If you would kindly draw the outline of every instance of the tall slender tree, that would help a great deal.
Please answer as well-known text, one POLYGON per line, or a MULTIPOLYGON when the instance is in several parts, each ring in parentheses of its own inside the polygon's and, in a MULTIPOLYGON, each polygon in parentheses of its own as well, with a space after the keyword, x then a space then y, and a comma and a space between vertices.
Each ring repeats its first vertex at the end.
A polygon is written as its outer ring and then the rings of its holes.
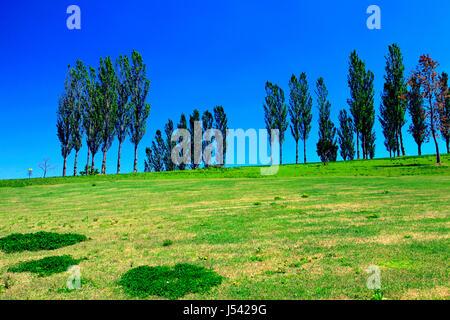
POLYGON ((106 158, 107 152, 110 148, 114 139, 116 133, 115 130, 117 115, 117 79, 114 67, 110 57, 108 57, 104 60, 100 58, 100 65, 98 74, 100 83, 100 87, 101 111, 100 116, 103 124, 101 133, 102 139, 102 144, 103 160, 101 173, 106 175, 106 158))
POLYGON ((175 142, 172 142, 172 135, 174 131, 174 126, 173 121, 169 119, 164 128, 165 135, 164 154, 164 165, 166 169, 166 171, 174 171, 175 169, 175 165, 172 160, 171 154, 172 150, 175 145, 175 142))
POLYGON ((422 155, 421 148, 423 144, 428 141, 428 132, 426 121, 426 112, 424 108, 424 103, 423 98, 421 94, 421 90, 420 83, 417 77, 413 77, 410 81, 410 89, 407 94, 406 99, 408 103, 408 109, 411 119, 411 124, 408 131, 413 137, 417 145, 418 149, 418 155, 421 156, 422 155))
POLYGON ((59 107, 57 113, 57 136, 60 141, 61 145, 61 153, 63 157, 63 177, 67 176, 66 175, 67 167, 67 158, 71 151, 73 147, 71 144, 71 140, 72 132, 71 125, 73 106, 73 98, 69 92, 66 87, 66 92, 60 96, 59 101, 59 107))
MULTIPOLYGON (((209 130, 213 128, 213 120, 214 122, 213 114, 207 110, 203 113, 202 118, 202 126, 204 135, 208 130, 209 130)), ((202 147, 203 153, 208 144, 206 141, 204 141, 202 147)), ((205 167, 208 167, 209 165, 208 161, 207 161, 204 163, 205 167)))
POLYGON ((71 83, 74 99, 74 109, 73 109, 71 125, 72 129, 72 134, 71 138, 74 151, 75 149, 74 171, 74 176, 78 175, 77 174, 78 154, 82 146, 83 137, 84 133, 83 120, 83 116, 86 104, 86 99, 87 99, 84 79, 86 71, 86 68, 81 60, 77 60, 76 67, 70 70, 72 74, 72 83, 71 83))
MULTIPOLYGON (((182 113, 180 117, 180 120, 177 126, 177 129, 187 130, 187 123, 186 116, 182 113)), ((179 170, 185 170, 186 168, 186 164, 184 163, 178 163, 177 166, 179 170)), ((180 150, 180 158, 183 158, 183 150, 180 150)), ((182 141, 182 137, 180 137, 178 141, 178 143, 181 143, 182 141)))
MULTIPOLYGON (((266 83, 266 96, 264 106, 266 128, 269 134, 269 136, 272 146, 274 137, 272 137, 271 130, 273 129, 278 130, 279 135, 280 151, 280 164, 282 164, 282 145, 284 141, 285 136, 285 132, 288 126, 287 115, 287 107, 285 103, 285 99, 284 92, 278 85, 270 83, 268 80, 266 83)), ((272 156, 273 156, 272 151, 271 152, 272 156)), ((272 158, 273 163, 273 157, 272 158)))
POLYGON ((196 135, 195 129, 195 124, 196 122, 200 122, 200 112, 196 109, 195 108, 193 112, 190 116, 189 120, 189 124, 191 139, 191 169, 195 170, 200 165, 197 162, 201 156, 201 143, 200 141, 196 141, 195 137, 196 135), (196 144, 200 144, 198 145, 196 147, 196 144))
POLYGON ((223 107, 221 106, 216 106, 213 111, 214 115, 214 128, 221 131, 223 138, 223 159, 225 165, 226 154, 227 148, 227 140, 228 120, 226 114, 223 107))
POLYGON ((353 160, 355 155, 353 133, 353 123, 351 117, 348 115, 346 109, 340 111, 339 116, 340 129, 337 131, 340 148, 340 154, 344 161, 353 160))
POLYGON ((145 172, 159 172, 164 171, 164 142, 161 131, 157 129, 155 139, 152 143, 152 148, 146 148, 147 161, 145 161, 145 172))
POLYGON ((336 161, 338 148, 337 143, 335 137, 336 133, 336 129, 330 117, 330 112, 331 104, 328 99, 328 91, 324 82, 324 78, 319 78, 316 84, 316 88, 317 101, 319 113, 319 140, 317 144, 317 153, 324 164, 328 162, 336 161))
POLYGON ((351 97, 348 101, 353 119, 353 126, 356 136, 356 141, 357 159, 360 160, 360 151, 359 147, 360 143, 361 121, 361 115, 363 107, 362 96, 363 85, 363 81, 365 73, 365 66, 362 60, 358 56, 356 50, 351 53, 349 65, 348 83, 350 90, 351 97))
POLYGON ((360 129, 361 142, 363 153, 363 159, 369 159, 367 158, 373 159, 375 155, 375 133, 373 129, 375 121, 374 98, 374 74, 370 71, 365 72, 363 78, 363 83, 361 95, 361 99, 362 105, 360 121, 361 124, 360 129))
POLYGON ((122 144, 125 140, 127 133, 127 129, 130 124, 130 105, 129 100, 131 93, 131 69, 128 57, 120 55, 116 62, 117 88, 117 114, 116 118, 115 129, 119 144, 118 151, 117 174, 120 174, 121 170, 121 156, 122 144))
POLYGON ((86 166, 85 170, 86 174, 90 174, 89 168, 90 164, 90 155, 91 149, 93 142, 99 139, 99 130, 98 125, 99 121, 96 121, 96 118, 94 114, 94 109, 95 101, 93 101, 97 98, 96 91, 96 72, 93 67, 89 67, 89 72, 87 67, 83 66, 80 70, 80 76, 83 78, 84 86, 83 84, 85 100, 84 98, 83 117, 83 128, 86 135, 87 153, 87 159, 86 166))
POLYGON ((439 63, 435 61, 428 55, 422 55, 419 60, 419 63, 409 80, 409 84, 411 87, 416 80, 420 84, 421 92, 421 97, 423 98, 426 112, 427 127, 435 143, 436 155, 436 159, 437 163, 441 163, 441 161, 438 140, 438 131, 441 127, 440 117, 439 116, 444 108, 443 101, 439 98, 441 90, 440 89, 441 80, 437 70, 439 63))
POLYGON ((383 109, 381 111, 381 116, 380 120, 384 128, 385 138, 388 142, 389 148, 397 151, 397 155, 400 156, 400 150, 403 156, 405 155, 405 151, 403 141, 402 128, 406 122, 405 119, 405 114, 407 105, 406 101, 402 98, 406 93, 407 89, 404 74, 404 70, 403 57, 400 49, 397 44, 389 45, 389 54, 385 57, 386 61, 385 71, 386 73, 384 77, 385 80, 384 89, 382 96, 383 109), (392 147, 392 139, 394 139, 395 145, 392 147))
POLYGON ((295 75, 292 75, 289 85, 290 89, 290 95, 289 110, 291 126, 291 132, 296 143, 296 163, 298 163, 298 142, 301 138, 303 142, 304 163, 307 163, 306 150, 306 140, 308 139, 311 128, 312 114, 312 105, 313 103, 312 98, 308 91, 308 86, 306 74, 303 72, 298 80, 295 75))
POLYGON ((440 125, 441 123, 440 130, 443 138, 446 144, 447 153, 450 153, 449 149, 450 139, 450 93, 448 83, 448 78, 449 78, 447 73, 443 72, 440 78, 441 79, 440 84, 440 91, 439 100, 442 105, 443 106, 439 109, 440 125))
POLYGON ((137 152, 138 146, 146 131, 146 122, 150 112, 150 104, 146 102, 150 87, 150 82, 147 78, 146 73, 146 66, 143 61, 142 57, 137 51, 133 50, 132 54, 131 77, 130 86, 131 90, 130 123, 128 127, 131 142, 134 144, 134 167, 133 172, 137 172, 137 152))

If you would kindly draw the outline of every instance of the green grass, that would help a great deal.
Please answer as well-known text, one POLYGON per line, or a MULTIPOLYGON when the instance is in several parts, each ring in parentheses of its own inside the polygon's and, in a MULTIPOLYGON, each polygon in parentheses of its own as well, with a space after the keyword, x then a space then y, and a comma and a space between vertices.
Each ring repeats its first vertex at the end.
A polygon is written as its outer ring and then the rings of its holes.
POLYGON ((129 295, 142 298, 146 298, 150 295, 165 297, 171 299, 178 299, 190 293, 204 293, 209 291, 213 287, 221 284, 223 278, 212 271, 201 266, 197 266, 188 264, 177 264, 172 268, 165 266, 152 267, 146 266, 138 267, 130 270, 123 275, 119 283, 129 295))
MULTIPOLYGON (((57 249, 57 254, 89 258, 81 263, 83 289, 70 292, 64 289, 68 274, 62 273, 36 279, 29 273, 9 273, 8 268, 21 262, 43 258, 42 253, 26 251, 7 254, 0 252, 0 299, 129 299, 130 295, 118 283, 124 274, 138 266, 170 266, 188 264, 212 268, 224 280, 206 292, 190 292, 180 299, 369 299, 382 297, 366 287, 368 266, 375 265, 381 268, 381 290, 383 299, 449 299, 449 266, 450 184, 449 155, 443 155, 443 165, 436 165, 432 156, 333 163, 325 167, 318 164, 281 166, 277 176, 260 176, 258 167, 202 170, 171 173, 0 181, 0 238, 14 233, 47 232, 84 234, 91 240, 57 249), (174 242, 170 247, 162 245, 167 238, 174 242)), ((145 299, 159 299, 168 298, 150 294, 145 299)))
POLYGON ((6 253, 13 253, 27 251, 54 250, 62 247, 70 246, 79 242, 87 240, 86 236, 71 233, 61 234, 49 232, 37 232, 35 233, 23 234, 15 233, 2 238, 0 238, 0 250, 6 253))
POLYGON ((28 272, 38 274, 38 276, 43 277, 49 276, 57 273, 66 272, 70 266, 74 266, 85 259, 75 259, 69 255, 65 255, 63 256, 59 256, 49 257, 41 259, 24 262, 20 263, 16 266, 8 268, 8 272, 15 273, 19 273, 28 272))

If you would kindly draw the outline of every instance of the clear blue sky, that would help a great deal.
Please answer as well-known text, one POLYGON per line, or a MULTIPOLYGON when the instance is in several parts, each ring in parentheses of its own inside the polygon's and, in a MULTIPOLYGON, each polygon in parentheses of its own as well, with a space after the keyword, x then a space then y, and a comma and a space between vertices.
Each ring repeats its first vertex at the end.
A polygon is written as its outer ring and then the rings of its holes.
MULTIPOLYGON (((418 1, 414 0, 284 1, 248 0, 209 1, 151 1, 147 0, 109 1, 75 0, 71 1, 2 1, 0 8, 0 111, 0 178, 26 178, 27 168, 33 168, 35 177, 41 175, 36 163, 47 157, 61 167, 50 175, 61 175, 62 161, 55 125, 58 95, 62 93, 67 65, 75 63, 78 58, 97 67, 99 57, 127 54, 134 48, 140 52, 148 66, 148 75, 151 81, 149 100, 152 106, 147 133, 139 147, 139 171, 143 170, 144 150, 151 142, 155 132, 170 118, 178 122, 181 111, 187 114, 197 107, 201 112, 222 104, 228 114, 230 128, 264 128, 262 105, 264 98, 264 85, 267 80, 277 83, 288 93, 288 82, 292 73, 306 72, 312 89, 317 78, 323 76, 330 93, 333 120, 337 123, 338 110, 348 107, 346 102, 349 96, 347 84, 348 56, 354 48, 366 62, 367 67, 375 73, 376 107, 378 113, 383 82, 385 56, 388 45, 397 42, 403 51, 407 72, 414 68, 421 54, 428 53, 441 64, 440 71, 450 71, 450 23, 447 16, 450 11, 450 2, 446 0, 418 1), (72 4, 80 5, 82 15, 82 30, 71 31, 66 28, 66 8, 72 4), (382 12, 382 30, 368 30, 366 26, 366 8, 372 4, 380 5, 382 12)), ((313 128, 307 147, 309 161, 319 161, 314 149, 317 139, 317 112, 314 108, 313 128)), ((123 151, 122 172, 132 171, 133 153, 131 144, 128 140, 123 151)), ((284 162, 295 162, 294 142, 290 133, 284 146, 284 162)), ((117 141, 108 153, 107 171, 112 174, 116 171, 117 141)), ((377 157, 387 156, 383 143, 384 139, 377 120, 377 157)), ((407 132, 407 124, 404 129, 407 154, 416 155, 416 145, 407 132)), ((86 151, 84 147, 80 154, 80 168, 85 165, 86 151)), ((424 148, 423 153, 434 153, 433 143, 428 143, 424 148)), ((72 173, 73 153, 68 160, 68 172, 72 173)), ((100 152, 95 163, 102 164, 100 152)))

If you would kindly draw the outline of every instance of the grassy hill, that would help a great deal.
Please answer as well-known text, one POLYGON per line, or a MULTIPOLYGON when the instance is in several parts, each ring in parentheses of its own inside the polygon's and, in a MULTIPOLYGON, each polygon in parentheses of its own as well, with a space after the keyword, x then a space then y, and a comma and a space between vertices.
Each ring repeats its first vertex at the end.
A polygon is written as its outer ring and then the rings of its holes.
POLYGON ((366 287, 367 269, 370 265, 380 266, 382 291, 385 299, 427 298, 449 299, 449 266, 450 182, 449 155, 443 155, 443 165, 437 166, 433 156, 332 163, 327 166, 316 164, 282 166, 276 176, 261 176, 259 167, 219 169, 205 169, 181 172, 15 180, 0 180, 0 238, 15 233, 26 233, 43 231, 86 235, 90 240, 52 251, 0 253, 0 299, 126 299, 130 298, 117 283, 123 273, 137 266, 171 266, 181 263, 188 263, 213 269, 225 279, 208 293, 186 295, 186 299, 371 299, 374 293, 366 287), (65 289, 68 273, 58 273, 43 278, 30 273, 9 273, 8 269, 20 262, 55 256, 70 255, 77 259, 87 258, 80 262, 83 286, 81 290, 69 291, 65 289))

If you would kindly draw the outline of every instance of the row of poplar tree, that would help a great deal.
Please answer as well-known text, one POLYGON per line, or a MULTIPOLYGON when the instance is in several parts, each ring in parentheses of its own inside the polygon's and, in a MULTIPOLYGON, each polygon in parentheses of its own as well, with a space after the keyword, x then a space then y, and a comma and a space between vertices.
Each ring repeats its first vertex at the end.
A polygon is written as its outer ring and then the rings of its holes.
MULTIPOLYGON (((228 120, 223 106, 217 106, 213 109, 213 113, 207 110, 200 116, 200 113, 196 108, 189 117, 189 122, 184 114, 182 114, 175 130, 173 120, 168 120, 164 127, 164 136, 160 129, 156 131, 155 138, 150 148, 146 148, 145 172, 155 172, 181 170, 185 170, 187 167, 186 163, 181 163, 177 164, 173 162, 171 156, 173 148, 177 142, 172 141, 172 133, 177 129, 188 129, 193 135, 194 131, 195 122, 201 122, 203 132, 213 129, 217 129, 222 133, 224 141, 226 141, 226 134, 228 127, 228 120)), ((196 169, 199 165, 195 162, 194 139, 191 139, 191 151, 189 168, 196 169)), ((224 160, 226 156, 226 143, 222 147, 223 157, 224 160)), ((207 143, 203 141, 202 151, 207 147, 207 143)), ((208 168, 208 163, 204 165, 208 168)), ((181 158, 184 155, 180 154, 181 158)))
MULTIPOLYGON (((450 123, 450 99, 447 73, 437 73, 438 64, 427 55, 421 56, 417 67, 406 80, 402 54, 398 44, 389 45, 389 52, 386 57, 385 80, 381 104, 378 117, 382 127, 385 139, 384 144, 391 157, 405 155, 402 130, 406 122, 406 110, 410 114, 411 122, 408 132, 412 135, 418 147, 418 154, 421 155, 421 146, 432 137, 435 144, 437 161, 440 164, 440 157, 438 141, 439 132, 446 143, 447 153, 449 153, 450 123)), ((319 129, 316 150, 322 162, 336 161, 338 149, 344 161, 354 159, 356 153, 358 159, 361 159, 360 150, 361 145, 363 159, 375 158, 375 135, 374 126, 376 118, 374 104, 374 73, 366 68, 365 63, 360 59, 356 51, 352 51, 349 61, 348 85, 350 89, 350 97, 348 101, 350 112, 344 109, 339 111, 339 120, 340 128, 336 128, 330 117, 331 104, 328 98, 328 91, 322 77, 317 80, 315 90, 317 107, 319 114, 319 129), (356 152, 354 141, 356 134, 356 152)), ((298 148, 299 140, 303 141, 304 162, 306 163, 306 141, 309 137, 311 129, 313 99, 310 93, 306 74, 302 73, 298 79, 294 74, 289 81, 289 104, 285 103, 284 91, 276 84, 266 82, 266 96, 264 104, 265 125, 267 130, 279 129, 280 159, 282 164, 282 145, 285 139, 285 133, 290 124, 291 133, 296 143, 296 163, 298 163, 298 148)))
POLYGON ((106 174, 106 161, 107 153, 116 137, 119 142, 117 173, 120 173, 121 164, 121 147, 127 136, 134 145, 134 172, 137 172, 137 148, 146 131, 146 121, 150 112, 150 104, 146 102, 150 87, 150 82, 146 75, 146 68, 141 55, 134 49, 131 54, 131 60, 126 56, 121 56, 113 63, 110 57, 104 59, 100 58, 100 64, 97 70, 91 66, 87 67, 82 61, 78 60, 75 67, 69 66, 65 84, 65 91, 59 98, 59 105, 57 113, 57 135, 61 144, 61 152, 64 159, 63 176, 66 176, 67 164, 67 159, 71 152, 75 150, 74 175, 77 175, 78 154, 83 144, 84 137, 88 149, 87 160, 84 174, 93 174, 95 166, 95 156, 100 149, 103 153, 103 159, 101 173, 106 174), (93 160, 90 166, 90 156, 93 160))

